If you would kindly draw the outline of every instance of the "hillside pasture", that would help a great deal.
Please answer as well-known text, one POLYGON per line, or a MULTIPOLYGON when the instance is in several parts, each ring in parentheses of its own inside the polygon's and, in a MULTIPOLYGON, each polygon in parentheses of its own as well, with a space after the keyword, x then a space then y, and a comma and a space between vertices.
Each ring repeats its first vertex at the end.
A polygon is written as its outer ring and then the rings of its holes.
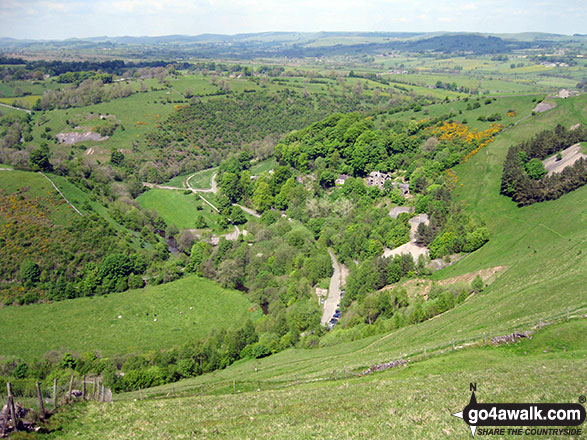
POLYGON ((233 328, 243 324, 249 318, 255 319, 257 315, 248 299, 240 292, 224 289, 212 281, 194 276, 189 276, 167 284, 96 297, 79 298, 47 304, 38 304, 0 309, 0 330, 5 335, 0 342, 0 353, 29 359, 38 358, 50 351, 85 353, 94 350, 105 356, 149 351, 180 344, 192 338, 206 337, 211 329, 233 328))

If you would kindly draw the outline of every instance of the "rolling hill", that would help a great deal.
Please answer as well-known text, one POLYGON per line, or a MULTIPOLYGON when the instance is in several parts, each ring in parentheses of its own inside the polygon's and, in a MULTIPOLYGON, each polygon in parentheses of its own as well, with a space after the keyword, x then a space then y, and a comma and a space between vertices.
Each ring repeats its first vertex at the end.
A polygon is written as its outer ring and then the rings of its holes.
MULTIPOLYGON (((165 432, 172 436, 283 438, 358 438, 384 437, 395 438, 468 438, 470 434, 464 423, 450 416, 468 402, 469 382, 481 384, 482 401, 519 402, 571 402, 585 392, 585 315, 587 311, 585 236, 587 188, 583 187, 555 200, 521 208, 499 193, 499 181, 507 148, 544 128, 552 128, 559 123, 569 126, 585 121, 587 114, 586 96, 558 101, 555 109, 530 117, 500 134, 492 144, 455 169, 459 181, 453 195, 465 204, 465 209, 484 219, 493 235, 488 244, 432 277, 437 280, 496 266, 506 266, 500 276, 480 294, 474 295, 462 304, 430 320, 381 335, 313 350, 292 349, 261 359, 238 362, 229 368, 174 384, 173 393, 180 392, 183 397, 133 402, 137 394, 122 395, 112 407, 90 404, 64 423, 64 434, 91 438, 101 426, 123 426, 124 433, 112 431, 111 436, 129 434, 135 428, 142 427, 138 437, 148 438, 160 430, 162 425, 150 422, 163 412, 170 415, 163 423, 165 432), (533 331, 534 339, 505 347, 483 347, 488 338, 516 331, 533 331), (402 358, 409 362, 407 368, 361 377, 344 377, 363 371, 371 365, 402 358)), ((170 385, 148 390, 145 395, 169 395, 170 385)))

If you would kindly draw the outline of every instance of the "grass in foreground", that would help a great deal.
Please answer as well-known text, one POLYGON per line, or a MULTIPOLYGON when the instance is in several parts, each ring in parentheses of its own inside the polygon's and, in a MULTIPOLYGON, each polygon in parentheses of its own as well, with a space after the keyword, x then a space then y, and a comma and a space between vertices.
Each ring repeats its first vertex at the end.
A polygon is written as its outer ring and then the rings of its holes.
POLYGON ((362 377, 291 386, 280 390, 241 392, 237 382, 237 393, 220 396, 195 395, 188 397, 118 402, 111 405, 92 403, 76 406, 73 412, 57 416, 53 423, 62 423, 58 438, 119 438, 160 439, 198 438, 345 439, 387 438, 392 439, 468 439, 471 435, 467 425, 450 414, 462 410, 469 400, 469 382, 477 383, 477 397, 480 402, 575 402, 578 396, 585 394, 586 352, 582 337, 587 329, 585 319, 545 328, 532 339, 510 346, 476 348, 453 352, 397 369, 362 377))
POLYGON ((249 318, 255 318, 257 312, 251 312, 249 300, 240 292, 224 289, 214 282, 193 275, 170 283, 98 297, 81 298, 47 304, 36 304, 19 307, 14 306, 0 309, 0 331, 4 336, 0 341, 0 353, 30 359, 39 357, 51 350, 70 351, 81 353, 97 350, 104 356, 160 349, 185 342, 189 339, 206 336, 212 328, 231 328, 242 324, 249 318))

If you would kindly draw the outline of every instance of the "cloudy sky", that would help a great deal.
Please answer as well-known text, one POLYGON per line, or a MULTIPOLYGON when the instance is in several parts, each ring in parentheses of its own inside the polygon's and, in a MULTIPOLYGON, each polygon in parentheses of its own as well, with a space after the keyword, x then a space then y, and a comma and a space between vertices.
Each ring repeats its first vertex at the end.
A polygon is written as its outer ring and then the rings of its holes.
POLYGON ((537 31, 568 34, 587 33, 586 4, 584 0, 374 0, 0 0, 0 37, 43 39, 63 39, 72 37, 109 36, 150 36, 176 34, 195 35, 203 33, 216 33, 229 34, 272 31, 446 31, 513 32, 537 31))

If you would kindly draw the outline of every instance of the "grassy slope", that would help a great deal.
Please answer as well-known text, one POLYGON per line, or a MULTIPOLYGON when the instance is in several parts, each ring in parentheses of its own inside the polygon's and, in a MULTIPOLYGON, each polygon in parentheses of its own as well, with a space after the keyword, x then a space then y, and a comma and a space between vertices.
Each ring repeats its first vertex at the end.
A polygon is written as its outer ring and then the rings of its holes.
MULTIPOLYGON (((143 193, 137 200, 142 208, 148 210, 155 210, 165 221, 169 225, 174 224, 180 229, 190 229, 195 228, 195 221, 198 215, 203 215, 207 223, 214 231, 219 230, 217 224, 218 216, 215 211, 195 194, 184 194, 183 191, 178 191, 159 189, 155 188, 143 193), (203 209, 197 210, 198 206, 203 209)), ((209 194, 203 194, 208 199, 210 199, 209 194)))
MULTIPOLYGON (((290 379, 297 375, 312 377, 328 374, 334 368, 357 368, 368 366, 372 360, 378 362, 421 351, 424 345, 429 348, 449 345, 453 336, 457 342, 482 337, 484 332, 493 335, 503 334, 516 328, 529 327, 548 317, 566 314, 567 308, 574 310, 586 307, 587 299, 583 286, 587 264, 585 260, 585 199, 587 188, 583 187, 557 200, 519 209, 508 199, 498 194, 502 163, 510 144, 527 137, 536 131, 560 121, 570 125, 578 120, 569 107, 584 108, 582 96, 575 104, 570 100, 560 103, 558 108, 530 119, 500 135, 497 141, 472 158, 468 163, 456 168, 462 184, 455 195, 478 215, 486 220, 494 236, 489 243, 457 264, 436 274, 435 278, 450 277, 483 268, 504 265, 509 267, 483 294, 472 297, 467 302, 436 318, 421 324, 405 327, 384 336, 378 336, 317 350, 289 350, 253 363, 262 369, 261 377, 290 379)), ((188 381, 194 388, 203 382, 213 382, 234 377, 249 378, 254 365, 250 362, 236 365, 226 370, 188 381)))
POLYGON ((137 351, 154 350, 182 343, 188 339, 206 336, 211 328, 228 328, 242 324, 249 318, 255 318, 256 312, 250 312, 250 302, 239 292, 224 289, 212 281, 192 276, 167 284, 99 297, 82 298, 52 303, 0 309, 0 332, 4 335, 0 341, 0 354, 20 356, 26 359, 37 358, 51 350, 73 351, 81 353, 97 349, 105 356, 137 351))
POLYGON ((469 382, 477 382, 479 402, 574 402, 578 394, 584 393, 586 349, 582 338, 587 327, 584 319, 546 328, 534 338, 509 347, 482 347, 451 353, 413 364, 408 367, 365 377, 313 383, 262 392, 237 382, 237 394, 227 394, 220 397, 207 395, 155 400, 118 402, 107 406, 93 403, 73 415, 59 434, 61 438, 195 438, 261 438, 284 439, 337 438, 442 439, 447 438, 470 439, 470 431, 463 421, 450 415, 462 410, 469 400, 469 382))
MULTIPOLYGON (((475 381, 483 387, 482 401, 574 401, 577 394, 584 393, 585 371, 585 322, 580 321, 548 328, 534 340, 510 349, 477 348, 439 356, 406 369, 343 382, 321 382, 261 393, 218 397, 192 397, 160 401, 118 403, 110 410, 93 404, 63 433, 67 436, 80 431, 89 439, 99 430, 106 437, 152 436, 156 432, 166 432, 170 438, 193 435, 236 438, 362 438, 384 437, 395 438, 469 438, 469 433, 462 421, 450 417, 449 413, 460 410, 468 400, 468 382, 475 381)), ((436 274, 434 278, 444 278, 487 267, 506 265, 508 269, 485 291, 452 310, 422 324, 406 327, 388 334, 316 350, 289 350, 267 358, 239 363, 227 369, 175 384, 172 388, 196 394, 202 384, 212 388, 224 384, 227 392, 233 379, 241 382, 280 381, 329 377, 334 369, 362 369, 370 364, 406 356, 412 358, 420 356, 422 348, 449 348, 452 337, 459 343, 482 338, 483 333, 496 335, 531 327, 541 319, 564 316, 568 308, 584 312, 587 298, 585 294, 585 198, 587 191, 584 187, 557 200, 519 209, 508 199, 499 195, 499 182, 503 160, 509 146, 559 122, 569 126, 586 119, 586 97, 559 101, 556 109, 529 119, 500 135, 497 140, 456 170, 460 180, 455 195, 473 212, 486 220, 493 234, 490 243, 457 264, 436 274)), ((156 393, 170 392, 169 387, 151 390, 156 393)))

